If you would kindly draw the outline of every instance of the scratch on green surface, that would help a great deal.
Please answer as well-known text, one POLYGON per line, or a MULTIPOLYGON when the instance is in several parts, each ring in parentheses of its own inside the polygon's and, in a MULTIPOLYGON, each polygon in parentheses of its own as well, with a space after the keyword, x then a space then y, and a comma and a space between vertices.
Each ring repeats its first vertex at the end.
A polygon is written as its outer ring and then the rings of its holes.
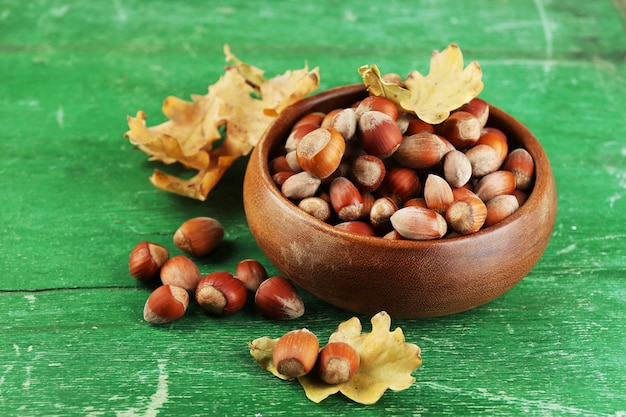
POLYGON ((64 122, 65 118, 64 111, 62 106, 59 106, 55 114, 55 118, 57 122, 59 128, 63 129, 64 127, 64 122))
POLYGON ((544 67, 544 75, 547 77, 551 69, 551 63, 553 55, 553 46, 552 29, 552 25, 548 17, 543 0, 535 0, 535 4, 542 26, 544 34, 546 61, 544 67))
POLYGON ((125 411, 120 411, 116 412, 116 417, 156 417, 162 407, 168 400, 168 374, 166 369, 167 361, 164 359, 158 359, 158 370, 159 372, 156 392, 150 396, 148 403, 144 406, 138 407, 134 407, 125 411))
POLYGON ((578 244, 574 243, 569 245, 568 246, 558 250, 556 253, 558 255, 562 255, 571 252, 576 249, 577 245, 578 244))
MULTIPOLYGON (((621 188, 626 188, 626 170, 624 170, 620 167, 612 166, 607 166, 606 169, 607 173, 616 179, 618 183, 617 185, 621 188)), ((624 149, 622 149, 622 152, 624 152, 624 149)))
MULTIPOLYGON (((606 414, 584 409, 538 400, 533 400, 509 395, 501 391, 494 393, 482 388, 477 388, 474 390, 468 390, 430 382, 424 382, 420 385, 426 386, 437 391, 442 391, 454 393, 460 396, 467 396, 473 398, 484 398, 490 401, 499 402, 518 406, 522 410, 527 413, 536 411, 549 413, 548 416, 555 412, 560 413, 566 413, 570 415, 597 416, 605 416, 606 414)), ((615 410, 613 416, 618 416, 622 417, 626 416, 626 410, 615 410)))
POLYGON ((119 0, 115 0, 113 3, 115 10, 115 14, 114 19, 119 22, 126 22, 128 19, 128 13, 119 0))

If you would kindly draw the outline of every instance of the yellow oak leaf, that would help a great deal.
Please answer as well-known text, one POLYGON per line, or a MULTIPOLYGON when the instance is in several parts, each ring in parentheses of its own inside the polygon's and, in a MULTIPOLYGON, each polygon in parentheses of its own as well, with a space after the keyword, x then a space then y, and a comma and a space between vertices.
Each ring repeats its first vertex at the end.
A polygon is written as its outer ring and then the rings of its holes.
POLYGON ((477 61, 473 61, 464 68, 462 52, 456 44, 451 44, 441 52, 436 51, 432 52, 429 74, 425 76, 415 70, 409 73, 404 83, 404 87, 383 80, 377 66, 362 66, 359 70, 363 78, 364 83, 372 94, 386 97, 392 100, 399 106, 405 110, 414 112, 420 119, 432 124, 437 124, 443 122, 451 112, 477 96, 483 90, 482 71, 477 61))
POLYGON ((279 373, 273 362, 273 351, 278 339, 278 338, 273 339, 268 337, 262 337, 248 343, 251 355, 261 367, 281 379, 285 380, 290 378, 279 373))
MULTIPOLYGON (((377 314, 371 319, 372 329, 371 333, 362 333, 362 327, 358 318, 354 317, 340 324, 337 329, 329 338, 329 342, 344 342, 353 346, 360 356, 360 366, 354 376, 347 382, 335 385, 325 383, 312 372, 298 379, 308 399, 317 403, 338 392, 356 402, 363 404, 372 404, 377 402, 387 389, 398 391, 409 388, 415 379, 411 374, 422 364, 420 348, 414 344, 405 343, 405 337, 400 327, 390 332, 391 317, 384 311, 377 314)), ((249 343, 250 353, 263 369, 282 379, 289 379, 278 373, 272 361, 272 351, 278 339, 263 337, 249 343)))
POLYGON ((377 65, 374 64, 370 66, 365 65, 359 68, 359 71, 362 76, 364 83, 368 88, 368 90, 371 94, 388 98, 398 105, 402 102, 410 98, 410 91, 394 83, 390 82, 384 80, 377 65))
POLYGON ((156 170, 150 179, 154 186, 160 189, 203 201, 236 159, 249 153, 257 143, 265 129, 282 110, 317 89, 319 85, 319 68, 309 70, 307 66, 301 70, 289 71, 269 79, 264 78, 262 70, 238 60, 231 52, 229 46, 225 44, 224 51, 227 62, 233 62, 218 81, 209 87, 206 95, 192 95, 191 103, 175 97, 169 97, 164 100, 162 111, 169 120, 156 126, 146 127, 146 114, 140 110, 135 117, 127 117, 129 129, 124 135, 132 144, 147 154, 151 161, 159 161, 165 164, 180 163, 186 168, 198 171, 192 178, 187 180, 156 170))

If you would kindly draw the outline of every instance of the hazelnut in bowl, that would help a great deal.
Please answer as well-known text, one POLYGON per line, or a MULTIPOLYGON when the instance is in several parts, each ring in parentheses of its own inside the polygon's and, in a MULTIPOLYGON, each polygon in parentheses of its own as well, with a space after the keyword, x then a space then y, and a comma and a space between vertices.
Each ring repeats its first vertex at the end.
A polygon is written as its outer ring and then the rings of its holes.
MULTIPOLYGON (((505 135, 509 153, 502 156, 495 174, 507 171, 493 186, 481 186, 480 181, 492 172, 493 168, 479 178, 473 176, 462 185, 453 180, 454 174, 443 184, 441 179, 446 177, 446 156, 456 149, 442 125, 434 126, 440 158, 426 168, 407 159, 415 149, 406 138, 423 133, 408 133, 407 123, 397 116, 395 125, 402 126, 401 144, 388 148, 372 146, 366 151, 353 144, 362 141, 364 127, 359 124, 354 138, 337 145, 344 158, 335 170, 326 166, 335 163, 320 159, 315 166, 324 168, 318 177, 308 174, 314 190, 286 195, 278 172, 286 172, 285 179, 301 172, 307 156, 314 157, 319 149, 302 150, 296 158, 287 151, 287 140, 298 122, 310 114, 326 115, 338 109, 352 109, 358 114, 358 104, 369 96, 364 85, 351 85, 332 89, 299 101, 281 113, 268 128, 250 156, 244 180, 244 208, 250 231, 261 249, 282 274, 311 294, 328 303, 355 313, 374 314, 383 310, 398 318, 428 318, 459 313, 487 303, 508 291, 527 275, 539 260, 548 244, 555 222, 557 207, 556 187, 548 158, 535 136, 516 119, 494 106, 488 106, 488 119, 481 124, 481 132, 488 128, 505 135), (330 194, 343 192, 338 182, 356 183, 351 167, 356 159, 370 153, 377 154, 372 160, 381 161, 385 179, 375 189, 357 188, 362 200, 363 214, 353 214, 353 221, 347 221, 336 213, 344 207, 335 207, 329 218, 312 215, 299 204, 309 194, 329 203, 331 207, 339 205, 330 194), (532 158, 532 183, 523 190, 497 190, 511 175, 503 158, 515 149, 524 149, 532 158), (450 207, 466 191, 484 195, 494 192, 481 204, 480 227, 469 232, 455 216, 450 207), (491 204, 487 200, 501 194, 515 195, 519 206, 511 214, 496 221, 483 210, 491 204), (419 182, 413 187, 414 197, 392 192, 391 177, 408 164, 419 182), (386 199, 394 208, 395 225, 383 227, 368 220, 373 200, 386 199), (422 224, 426 210, 436 219, 433 224, 422 224), (413 207, 423 205, 427 202, 425 209, 413 207)), ((457 144, 462 154, 459 158, 469 157, 469 145, 457 144)), ((461 217, 472 209, 465 207, 454 211, 461 217)), ((482 164, 478 158, 472 161, 472 170, 482 164)), ((329 136, 321 141, 330 145, 335 140, 329 136)), ((304 188, 307 182, 301 180, 297 189, 304 188)))

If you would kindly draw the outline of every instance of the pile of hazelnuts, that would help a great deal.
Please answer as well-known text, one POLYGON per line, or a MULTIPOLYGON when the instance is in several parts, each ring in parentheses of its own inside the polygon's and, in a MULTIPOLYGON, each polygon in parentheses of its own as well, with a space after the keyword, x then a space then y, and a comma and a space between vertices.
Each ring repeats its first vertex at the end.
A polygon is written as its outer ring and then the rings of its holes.
POLYGON ((435 125, 424 122, 413 113, 398 109, 395 103, 384 97, 371 95, 349 107, 307 114, 295 123, 284 144, 269 162, 270 174, 282 193, 301 209, 320 220, 347 231, 390 239, 426 240, 470 234, 495 224, 512 214, 525 202, 534 182, 534 161, 529 152, 521 147, 513 148, 503 130, 488 126, 489 104, 477 97, 455 110, 442 122, 435 125))
POLYGON ((250 294, 254 294, 254 303, 263 316, 274 319, 294 319, 304 315, 304 304, 295 287, 290 281, 280 275, 269 277, 265 267, 258 261, 251 259, 242 260, 236 266, 234 274, 227 271, 215 271, 203 276, 199 268, 192 258, 201 258, 206 256, 218 247, 224 237, 224 228, 220 222, 210 217, 197 217, 186 221, 176 231, 173 238, 174 245, 185 253, 171 257, 167 248, 160 244, 144 241, 137 244, 129 255, 129 272, 132 277, 141 282, 161 282, 159 286, 151 293, 145 304, 143 315, 145 321, 154 324, 168 323, 183 317, 192 298, 205 312, 218 316, 229 316, 239 311, 245 306, 250 294))

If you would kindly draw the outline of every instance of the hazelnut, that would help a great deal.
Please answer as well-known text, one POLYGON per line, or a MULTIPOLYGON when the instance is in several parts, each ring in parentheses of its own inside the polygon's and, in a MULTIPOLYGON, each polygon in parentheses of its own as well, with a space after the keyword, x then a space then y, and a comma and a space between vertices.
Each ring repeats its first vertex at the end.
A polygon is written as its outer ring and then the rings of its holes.
POLYGON ((303 170, 318 178, 323 179, 328 177, 339 168, 345 149, 345 141, 342 135, 336 130, 332 128, 319 128, 305 135, 298 144, 296 150, 296 158, 299 165, 303 170))
POLYGON ((471 179, 472 173, 472 167, 471 163, 465 154, 457 150, 449 151, 444 157, 443 162, 443 167, 444 177, 451 187, 461 187, 467 183, 471 179))
POLYGON ((384 179, 386 173, 386 169, 383 161, 379 158, 372 155, 365 154, 357 157, 351 165, 349 174, 352 181, 359 190, 365 192, 371 192, 377 189, 384 179))
POLYGON ((269 163, 269 169, 271 174, 273 175, 280 172, 289 172, 293 173, 288 163, 285 155, 281 155, 272 159, 269 163))
POLYGON ((171 285, 162 285, 153 291, 147 300, 144 309, 143 316, 145 321, 154 324, 161 324, 170 322, 179 319, 185 314, 189 301, 189 297, 188 293, 185 289, 171 285))
POLYGON ((447 151, 447 147, 438 135, 426 132, 422 132, 413 135, 404 137, 393 157, 399 164, 405 167, 416 169, 426 169, 434 166, 441 161, 447 151))
POLYGON ((189 292, 193 292, 195 289, 198 282, 202 277, 198 266, 190 259, 182 255, 178 255, 169 259, 161 268, 160 275, 162 283, 183 288, 189 292))
POLYGON ((486 204, 486 208, 487 212, 485 222, 486 227, 496 224, 512 214, 520 207, 517 198, 513 195, 506 194, 497 196, 489 200, 486 204))
POLYGON ((255 294, 255 303, 260 312, 268 318, 277 319, 293 319, 301 317, 304 313, 305 309, 303 302, 294 285, 284 277, 280 276, 274 276, 263 281, 259 286, 255 294))
POLYGON ((356 112, 350 108, 346 108, 336 113, 332 118, 330 126, 339 132, 343 137, 347 141, 353 138, 356 132, 357 125, 357 121, 356 112))
POLYGON ((360 363, 360 356, 353 346, 344 342, 331 342, 322 348, 318 355, 315 370, 320 379, 328 384, 334 385, 348 382, 358 370, 360 363))
POLYGON ((372 225, 378 232, 388 232, 392 228, 390 220, 391 215, 399 209, 397 205, 390 197, 381 197, 375 201, 370 212, 369 220, 372 225))
POLYGON ((303 168, 301 167, 299 162, 297 158, 297 151, 295 150, 293 151, 289 151, 285 156, 285 160, 291 172, 296 173, 303 171, 303 168))
POLYGON ((525 192, 519 189, 516 189, 513 194, 517 199, 520 207, 526 201, 528 197, 528 194, 525 192))
POLYGON ((455 202, 456 201, 468 198, 479 198, 473 191, 466 187, 459 187, 455 188, 452 188, 452 192, 454 197, 455 202))
POLYGON ((390 218, 390 220, 395 230, 404 238, 412 240, 428 240, 441 238, 447 233, 447 224, 445 218, 435 211, 430 209, 415 206, 413 207, 404 207, 395 212, 390 218))
POLYGON ((479 138, 481 133, 481 127, 479 119, 471 113, 464 111, 456 111, 449 116, 439 127, 437 131, 451 143, 456 149, 461 150, 466 149, 474 145, 479 138))
POLYGON ((397 107, 394 102, 387 98, 386 97, 371 95, 362 100, 359 104, 356 109, 356 116, 359 120, 366 112, 371 111, 376 111, 381 112, 385 114, 395 121, 399 117, 399 112, 397 107))
POLYGON ((186 221, 176 231, 173 238, 174 244, 179 248, 188 254, 195 257, 202 257, 207 255, 217 247, 221 243, 224 236, 224 229, 221 223, 214 218, 206 217, 197 217, 186 221))
POLYGON ((363 204, 360 217, 357 219, 365 219, 369 218, 369 215, 374 203, 376 199, 372 193, 368 192, 363 192, 365 193, 362 193, 363 204))
POLYGON ((480 179, 475 188, 475 194, 485 202, 489 201, 490 199, 499 195, 508 194, 513 194, 516 186, 515 181, 515 177, 512 172, 504 170, 499 170, 489 174, 480 179))
POLYGON ((497 150, 486 144, 476 144, 465 152, 466 157, 470 163, 471 167, 472 176, 476 178, 481 178, 488 174, 497 171, 501 164, 500 157, 497 150))
POLYGON ((314 124, 303 124, 293 128, 285 143, 285 151, 288 153, 296 150, 297 145, 302 138, 307 134, 321 126, 314 124))
POLYGON ((320 179, 305 171, 302 171, 287 178, 283 183, 280 191, 289 199, 298 200, 315 195, 321 183, 320 179))
POLYGON ((332 127, 332 121, 335 116, 343 110, 342 108, 336 108, 332 110, 325 114, 320 125, 321 128, 327 128, 332 127))
POLYGON ((383 239, 390 240, 404 240, 404 239, 395 229, 393 230, 392 230, 383 236, 383 239))
POLYGON ((247 290, 242 281, 235 278, 231 273, 223 271, 209 273, 198 282, 195 291, 195 298, 201 308, 208 312, 218 316, 229 316, 242 309, 245 305, 247 297, 247 290))
POLYGON ((457 110, 464 111, 470 113, 475 116, 478 120, 481 127, 484 127, 487 122, 489 115, 489 107, 488 103, 481 99, 477 97, 471 100, 463 105, 457 110))
POLYGON ((486 133, 490 133, 498 135, 505 141, 509 142, 508 141, 506 134, 501 130, 497 128, 489 126, 490 127, 485 127, 481 130, 481 134, 486 133))
POLYGON ((451 229, 456 232, 463 235, 478 232, 485 222, 487 214, 487 209, 485 203, 477 197, 468 197, 454 201, 448 208, 445 215, 447 221, 451 229))
POLYGON ((334 211, 340 219, 345 221, 356 220, 361 217, 364 203, 362 195, 353 183, 348 179, 344 177, 337 177, 330 185, 329 192, 331 205, 334 211))
POLYGON ((395 120, 385 113, 372 110, 363 113, 360 117, 358 127, 362 148, 369 154, 380 157, 387 157, 393 154, 401 143, 403 138, 402 133, 395 120))
POLYGON ((137 244, 130 253, 129 260, 129 271, 131 276, 140 281, 149 281, 158 278, 161 267, 169 258, 169 253, 166 248, 158 244, 143 241, 137 244))
POLYGON ((324 222, 329 221, 332 215, 332 211, 329 202, 322 198, 313 196, 314 197, 308 197, 303 199, 299 202, 298 207, 310 215, 324 222))
POLYGON ((381 193, 381 196, 386 196, 390 197, 400 206, 406 201, 418 197, 422 190, 422 184, 417 173, 414 169, 398 166, 388 168, 384 179, 378 191, 381 193))
POLYGON ((454 198, 450 185, 446 181, 445 179, 435 174, 429 174, 424 185, 424 197, 427 207, 434 210, 440 214, 445 213, 449 205, 453 202, 454 198))
POLYGON ((317 337, 307 329, 300 329, 291 331, 280 337, 273 349, 272 355, 274 365, 279 373, 289 378, 297 378, 307 374, 312 370, 315 365, 318 356, 319 348, 319 343, 317 337))
POLYGON ((396 123, 400 130, 403 135, 404 136, 409 126, 409 116, 404 112, 400 112, 396 120, 396 123))
POLYGON ((483 129, 481 132, 481 135, 476 143, 477 146, 482 144, 490 146, 497 152, 498 157, 499 165, 501 165, 507 156, 508 152, 508 141, 506 137, 502 134, 497 133, 493 131, 483 129))
POLYGON ((532 184, 534 176, 534 162, 532 157, 529 152, 522 148, 518 148, 511 151, 505 160, 502 168, 505 170, 511 171, 515 177, 516 187, 521 190, 524 191, 528 190, 532 184))
POLYGON ((258 288, 260 284, 268 278, 268 273, 261 263, 252 259, 247 259, 239 262, 236 267, 235 278, 239 279, 249 291, 255 292, 258 288))
POLYGON ((283 185, 288 178, 294 175, 294 173, 290 171, 280 171, 272 175, 272 178, 277 187, 282 188, 283 185))
POLYGON ((376 236, 376 233, 374 229, 370 224, 363 221, 354 220, 352 221, 347 221, 336 224, 335 227, 338 229, 353 233, 359 234, 367 236, 376 236))
POLYGON ((301 125, 312 124, 320 127, 323 120, 326 114, 323 112, 313 112, 305 115, 297 121, 294 125, 292 129, 294 129, 301 125))
POLYGON ((412 117, 414 118, 409 118, 407 128, 404 133, 405 136, 410 136, 419 133, 424 132, 431 133, 435 133, 435 129, 433 125, 429 123, 425 122, 418 118, 412 117))
POLYGON ((404 202, 403 207, 408 207, 415 206, 419 207, 428 208, 425 199, 422 197, 416 197, 408 200, 404 202))

